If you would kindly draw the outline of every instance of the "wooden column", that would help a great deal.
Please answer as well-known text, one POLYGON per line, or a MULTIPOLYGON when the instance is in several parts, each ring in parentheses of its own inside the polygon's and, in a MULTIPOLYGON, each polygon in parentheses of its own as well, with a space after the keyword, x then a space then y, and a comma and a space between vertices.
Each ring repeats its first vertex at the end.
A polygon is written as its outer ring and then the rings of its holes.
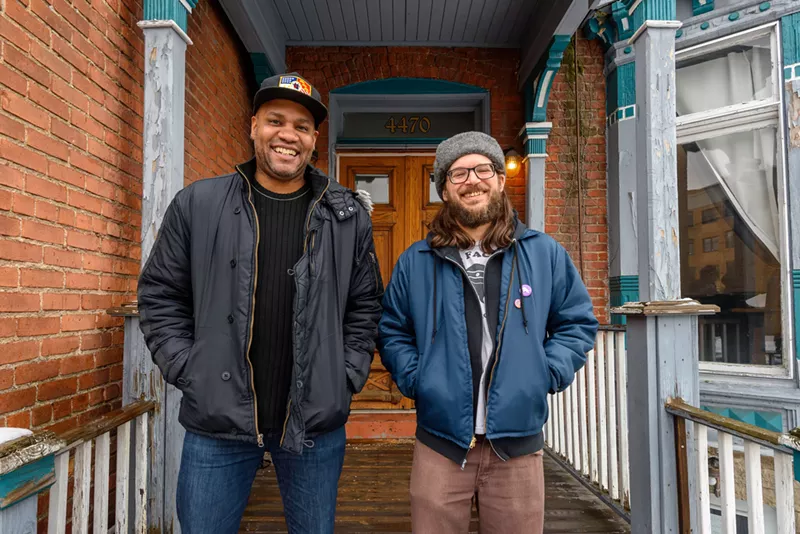
MULTIPOLYGON (((630 40, 635 45, 636 97, 636 169, 639 292, 642 303, 629 304, 612 312, 628 315, 628 396, 629 442, 637 445, 630 450, 632 534, 663 534, 679 532, 678 479, 675 446, 675 424, 665 409, 666 401, 677 396, 695 407, 699 402, 698 349, 698 314, 713 313, 717 308, 680 299, 680 270, 675 112, 675 69, 674 50, 675 32, 681 25, 676 21, 646 20, 630 40)), ((695 466, 696 452, 693 429, 687 430, 687 462, 695 466)), ((685 478, 691 496, 696 494, 696 470, 690 469, 685 478)), ((690 523, 695 525, 696 510, 692 506, 690 523)))
MULTIPOLYGON (((185 32, 186 16, 183 3, 146 2, 145 15, 160 19, 139 22, 145 36, 143 194, 142 205, 142 267, 147 261, 167 208, 175 195, 184 185, 185 54, 187 45, 192 44, 185 32)), ((123 400, 125 404, 138 400, 151 400, 157 403, 152 418, 152 433, 149 451, 148 510, 148 526, 150 531, 180 533, 175 504, 176 488, 184 431, 178 421, 181 392, 165 383, 159 369, 154 364, 139 329, 138 316, 133 309, 125 321, 125 338, 123 400)))
POLYGON ((526 124, 520 135, 524 142, 527 161, 526 168, 526 219, 528 228, 545 231, 545 168, 547 140, 553 124, 549 122, 532 122, 526 124))

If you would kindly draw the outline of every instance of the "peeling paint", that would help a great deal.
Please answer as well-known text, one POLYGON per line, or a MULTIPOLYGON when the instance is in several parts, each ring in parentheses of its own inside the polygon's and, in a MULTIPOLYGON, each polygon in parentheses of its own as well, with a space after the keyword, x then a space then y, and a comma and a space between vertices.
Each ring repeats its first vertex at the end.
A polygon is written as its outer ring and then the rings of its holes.
POLYGON ((795 79, 785 83, 786 96, 788 96, 787 109, 787 115, 789 130, 789 142, 791 148, 800 148, 800 79, 795 79))

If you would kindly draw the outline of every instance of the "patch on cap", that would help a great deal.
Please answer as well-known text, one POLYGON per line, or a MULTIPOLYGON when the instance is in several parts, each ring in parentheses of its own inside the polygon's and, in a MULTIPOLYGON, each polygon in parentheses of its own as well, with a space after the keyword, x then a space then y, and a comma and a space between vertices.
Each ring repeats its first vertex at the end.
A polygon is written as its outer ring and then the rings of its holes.
POLYGON ((312 96, 312 88, 310 84, 303 79, 297 76, 281 76, 278 86, 280 87, 292 89, 307 95, 312 96))

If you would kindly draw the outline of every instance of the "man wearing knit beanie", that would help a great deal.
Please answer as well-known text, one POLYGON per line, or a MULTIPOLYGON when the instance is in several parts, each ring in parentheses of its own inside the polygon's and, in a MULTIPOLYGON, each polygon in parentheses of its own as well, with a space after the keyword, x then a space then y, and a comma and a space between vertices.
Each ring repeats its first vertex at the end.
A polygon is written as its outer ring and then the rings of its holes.
POLYGON ((444 205, 431 223, 429 237, 412 245, 398 260, 383 300, 384 311, 379 326, 381 359, 404 395, 415 400, 418 423, 410 486, 413 532, 465 533, 469 528, 473 496, 477 501, 482 532, 542 532, 544 508, 543 428, 548 416, 547 395, 565 390, 585 361, 585 353, 593 347, 598 325, 587 290, 565 249, 549 236, 525 227, 516 216, 505 191, 504 156, 496 140, 482 132, 464 132, 439 144, 434 165, 434 181, 444 205))

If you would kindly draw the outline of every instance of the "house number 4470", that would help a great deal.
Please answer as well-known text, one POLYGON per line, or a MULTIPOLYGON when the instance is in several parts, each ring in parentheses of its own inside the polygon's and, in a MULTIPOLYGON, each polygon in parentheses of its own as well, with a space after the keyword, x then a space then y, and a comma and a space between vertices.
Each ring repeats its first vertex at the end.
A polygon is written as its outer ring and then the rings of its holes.
POLYGON ((423 133, 427 133, 431 126, 431 122, 428 117, 410 116, 411 117, 402 116, 399 121, 395 121, 395 117, 390 117, 384 126, 391 134, 395 134, 398 130, 405 134, 408 133, 414 133, 418 131, 423 133))

